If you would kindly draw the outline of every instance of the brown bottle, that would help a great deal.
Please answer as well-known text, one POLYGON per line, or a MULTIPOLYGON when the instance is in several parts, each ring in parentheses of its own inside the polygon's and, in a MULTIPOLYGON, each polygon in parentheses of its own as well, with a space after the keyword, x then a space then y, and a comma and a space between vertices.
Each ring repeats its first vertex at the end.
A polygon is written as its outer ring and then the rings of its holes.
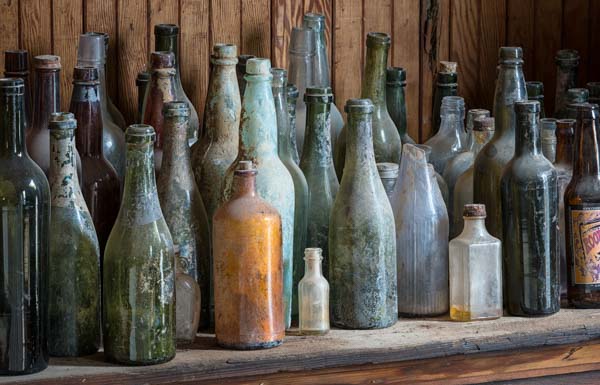
POLYGON ((175 57, 172 52, 159 51, 151 53, 151 58, 150 62, 151 68, 151 79, 144 104, 144 124, 148 124, 154 128, 156 135, 156 140, 154 144, 155 162, 155 170, 159 173, 162 163, 162 152, 163 142, 162 138, 164 117, 163 116, 163 110, 164 104, 175 100, 175 94, 174 77, 176 72, 175 65, 175 57))
POLYGON ((80 184, 83 195, 91 215, 97 233, 101 255, 103 255, 105 246, 117 216, 120 205, 120 184, 115 170, 103 155, 103 144, 102 140, 103 126, 101 107, 99 95, 99 81, 97 68, 91 67, 75 67, 73 75, 73 91, 70 106, 70 110, 74 115, 78 125, 76 132, 76 147, 80 153, 83 172, 83 178, 80 184))
POLYGON ((575 131, 575 151, 576 155, 572 178, 565 192, 565 210, 567 257, 567 284, 569 305, 584 308, 600 308, 600 263, 597 256, 600 252, 600 229, 598 225, 600 221, 600 139, 598 113, 598 105, 586 103, 576 104, 577 114, 577 121, 575 131))
POLYGON ((285 331, 283 304, 283 277, 281 219, 276 209, 258 196, 255 185, 257 172, 250 161, 240 161, 238 168, 234 173, 231 198, 216 211, 213 220, 213 234, 215 330, 217 342, 220 346, 237 349, 255 349, 268 348, 280 345, 283 339, 285 331))
POLYGON ((8 50, 4 52, 5 56, 5 66, 4 75, 8 78, 21 78, 24 82, 24 117, 25 119, 24 124, 26 133, 29 131, 31 123, 31 100, 29 74, 29 69, 28 50, 8 50))

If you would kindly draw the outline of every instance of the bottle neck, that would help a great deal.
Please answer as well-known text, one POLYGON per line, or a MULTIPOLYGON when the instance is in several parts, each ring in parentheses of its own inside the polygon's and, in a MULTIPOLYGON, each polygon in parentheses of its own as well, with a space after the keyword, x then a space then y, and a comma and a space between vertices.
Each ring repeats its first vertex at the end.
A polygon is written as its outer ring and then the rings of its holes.
POLYGON ((476 156, 486 144, 490 141, 494 134, 494 131, 485 130, 487 131, 472 131, 472 139, 471 152, 476 156))
POLYGON ((493 115, 495 118, 495 137, 506 137, 511 144, 514 143, 515 127, 515 121, 516 115, 514 109, 514 102, 526 99, 526 86, 521 64, 501 64, 499 69, 494 101, 494 108, 493 115))
POLYGON ((515 144, 515 155, 541 155, 541 141, 538 117, 538 113, 524 113, 517 116, 517 128, 515 144))
POLYGON ((108 112, 108 99, 106 85, 106 78, 105 63, 101 61, 96 61, 78 60, 77 65, 80 66, 87 66, 96 68, 98 72, 98 78, 99 84, 97 88, 97 91, 100 102, 101 107, 104 111, 108 112))
POLYGON ((29 74, 28 70, 23 72, 5 72, 5 76, 8 78, 19 78, 23 79, 24 83, 24 97, 23 95, 24 101, 23 103, 24 107, 24 113, 25 129, 27 130, 31 125, 31 106, 30 87, 29 74))
POLYGON ((234 174, 232 185, 232 200, 243 196, 248 197, 253 197, 257 196, 256 189, 256 173, 249 172, 242 174, 234 174))
POLYGON ((316 40, 316 51, 314 61, 315 66, 314 73, 314 85, 321 87, 329 87, 330 85, 329 67, 327 54, 325 37, 325 33, 324 29, 320 28, 319 30, 315 30, 316 40))
POLYGON ((145 103, 145 110, 144 123, 152 125, 156 133, 155 148, 163 148, 163 128, 164 120, 162 112, 165 103, 175 100, 174 76, 175 70, 171 68, 165 69, 154 69, 152 72, 151 83, 145 103))
POLYGON ((73 90, 70 109, 74 114, 77 121, 78 127, 76 131, 76 138, 77 148, 81 156, 95 157, 100 158, 103 152, 103 144, 102 140, 103 130, 103 124, 100 100, 97 85, 93 85, 75 84, 73 90))
POLYGON ((466 236, 470 238, 480 237, 488 234, 487 230, 485 226, 485 217, 464 217, 464 226, 463 231, 461 235, 466 236))
POLYGON ((190 167, 191 163, 190 148, 188 144, 187 133, 189 122, 188 118, 182 117, 175 117, 165 119, 164 131, 163 154, 160 176, 190 175, 190 167))
POLYGON ((77 173, 75 165, 75 144, 73 131, 55 133, 51 132, 50 137, 50 152, 49 181, 51 192, 52 205, 62 207, 73 207, 74 199, 77 195, 81 194, 79 185, 77 182, 77 173))
POLYGON ((572 175, 581 177, 586 176, 591 176, 600 179, 600 144, 598 126, 595 119, 585 118, 579 117, 576 127, 575 140, 575 153, 577 157, 572 175))
POLYGON ((449 137, 455 139, 459 142, 462 142, 462 134, 463 136, 465 131, 464 120, 464 114, 459 110, 453 110, 441 114, 441 122, 438 135, 449 137))
POLYGON ((573 136, 562 132, 559 130, 557 130, 557 140, 556 155, 555 164, 563 164, 572 167, 574 156, 577 153, 574 150, 573 136))
POLYGON ((278 152, 277 143, 277 120, 273 95, 270 83, 272 77, 263 75, 246 75, 247 84, 243 100, 241 125, 240 132, 240 138, 239 159, 254 159, 257 157, 264 157, 277 156, 278 152))
POLYGON ((313 161, 310 163, 328 166, 332 163, 332 151, 330 133, 330 103, 316 102, 306 102, 307 110, 306 127, 303 153, 303 159, 306 158, 313 161))
POLYGON ((347 145, 345 163, 344 175, 358 176, 367 175, 377 175, 372 138, 371 113, 351 112, 348 117, 347 145), (352 171, 347 173, 346 170, 352 171))
POLYGON ((163 51, 172 52, 175 57, 175 67, 178 73, 179 71, 179 67, 178 44, 178 35, 155 35, 155 51, 163 51))
POLYGON ((205 112, 206 119, 221 119, 216 122, 205 122, 205 127, 208 137, 216 141, 226 140, 232 136, 236 136, 240 127, 232 123, 236 118, 235 110, 239 111, 241 102, 239 86, 237 81, 236 64, 235 59, 220 59, 216 60, 211 60, 211 73, 207 100, 210 102, 216 98, 223 101, 215 104, 207 103, 206 110, 210 110, 213 108, 221 108, 222 104, 226 106, 227 110, 232 111, 225 124, 221 114, 205 112))
POLYGON ((386 82, 386 100, 390 101, 385 104, 390 106, 389 111, 390 115, 397 127, 400 136, 402 137, 406 134, 407 124, 406 111, 405 92, 403 83, 398 81, 394 82, 386 82))
POLYGON ((273 86, 272 90, 277 119, 278 133, 278 153, 281 159, 293 159, 292 155, 291 130, 290 122, 288 114, 286 95, 286 87, 273 86))
POLYGON ((34 110, 32 120, 32 126, 34 130, 39 131, 47 129, 51 113, 59 111, 60 105, 60 87, 59 70, 36 70, 36 81, 34 93, 34 110))
POLYGON ((557 65, 557 70, 555 98, 555 110, 558 111, 568 107, 564 104, 566 104, 567 91, 572 88, 577 87, 577 66, 569 66, 557 65))
POLYGON ((0 127, 0 156, 13 155, 22 156, 27 154, 25 143, 25 120, 23 104, 23 95, 7 94, 0 94, 0 102, 1 114, 0 120, 2 127, 0 127))
POLYGON ((388 54, 388 47, 383 45, 367 46, 366 64, 365 65, 364 78, 362 86, 361 98, 367 98, 371 100, 375 108, 374 115, 377 115, 377 110, 383 111, 383 110, 387 111, 385 87, 386 87, 386 70, 388 54))
POLYGON ((154 166, 154 153, 152 142, 146 142, 144 143, 127 143, 126 164, 126 173, 124 185, 123 198, 119 217, 135 225, 143 225, 158 220, 162 215, 157 193, 154 166))
POLYGON ((314 55, 305 55, 294 53, 290 53, 289 57, 290 63, 289 61, 288 79, 289 83, 296 85, 299 92, 299 98, 302 98, 307 87, 315 82, 314 76, 313 65, 314 55))
POLYGON ((322 275, 322 263, 320 258, 305 258, 305 277, 321 277, 322 275))

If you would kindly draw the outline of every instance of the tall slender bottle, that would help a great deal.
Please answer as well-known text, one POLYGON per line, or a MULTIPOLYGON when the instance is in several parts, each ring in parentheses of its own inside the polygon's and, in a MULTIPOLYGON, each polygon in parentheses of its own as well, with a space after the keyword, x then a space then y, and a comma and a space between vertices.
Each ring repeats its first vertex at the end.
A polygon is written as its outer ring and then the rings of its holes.
MULTIPOLYGON (((246 73, 246 65, 248 60, 256 57, 257 56, 244 54, 238 56, 238 60, 236 66, 237 81, 239 86, 239 92, 242 97, 245 91, 246 83, 244 77, 246 73)), ((215 45, 218 46, 219 44, 215 45)))
MULTIPOLYGON (((122 114, 115 105, 112 100, 107 90, 106 93, 106 106, 108 111, 110 115, 111 120, 119 127, 124 131, 126 128, 126 122, 122 114)), ((104 66, 104 73, 106 73, 107 67, 109 48, 109 43, 110 37, 108 33, 104 32, 90 32, 93 34, 97 34, 102 36, 104 41, 105 52, 104 57, 105 57, 104 66)))
POLYGON ((307 243, 307 226, 309 215, 308 211, 309 207, 309 192, 306 179, 303 172, 293 159, 293 153, 291 139, 291 127, 289 123, 286 86, 287 80, 287 71, 279 68, 271 68, 272 77, 272 89, 276 112, 278 129, 278 151, 279 157, 287 169, 292 178, 294 186, 294 203, 295 201, 294 214, 293 255, 292 317, 297 319, 298 313, 298 293, 295 289, 304 275, 302 259, 307 243))
POLYGON ((190 108, 190 112, 188 132, 188 140, 191 147, 202 135, 202 130, 197 112, 192 103, 186 94, 181 81, 180 59, 178 46, 179 44, 179 26, 172 24, 158 24, 154 26, 155 44, 155 51, 167 51, 173 53, 175 60, 175 77, 174 75, 175 100, 186 102, 190 108))
MULTIPOLYGON (((401 138, 387 110, 386 93, 386 70, 388 53, 391 42, 390 36, 384 33, 371 32, 367 34, 366 44, 367 48, 365 68, 365 74, 362 85, 361 97, 371 99, 374 107, 372 118, 372 130, 373 144, 376 162, 386 162, 399 163, 401 155, 401 138)), ((346 132, 344 128, 338 139, 338 143, 335 149, 335 167, 338 178, 343 177, 345 157, 346 137, 346 132)))
POLYGON ((557 113, 565 107, 565 101, 566 94, 569 89, 577 87, 578 70, 580 57, 578 51, 569 49, 558 50, 555 57, 555 61, 557 68, 554 113, 554 117, 560 118, 557 113))
POLYGON ((52 356, 80 356, 96 353, 100 345, 101 288, 100 283, 100 252, 98 240, 92 220, 76 177, 74 131, 77 125, 72 113, 53 113, 50 119, 50 136, 51 158, 50 170, 51 210, 50 227, 55 230, 50 232, 48 306, 48 349, 52 356))
POLYGON ((552 164, 542 155, 539 121, 540 104, 536 101, 521 101, 514 104, 516 118, 515 155, 505 168, 502 178, 501 185, 503 220, 503 233, 504 277, 507 308, 510 314, 522 316, 538 316, 552 314, 560 310, 559 251, 558 218, 558 195, 557 174, 552 164))
POLYGON ((294 128, 290 132, 291 137, 292 155, 295 162, 299 164, 300 162, 296 140, 296 135, 295 131, 296 123, 296 107, 297 101, 299 94, 297 87, 293 84, 288 84, 286 88, 287 94, 288 114, 290 123, 290 127, 294 128))
POLYGON ((458 154, 467 150, 467 138, 464 123, 465 113, 464 98, 457 96, 447 96, 442 100, 441 113, 441 122, 440 127, 437 133, 425 143, 431 147, 432 151, 429 162, 434 166, 436 172, 443 175, 445 166, 458 154))
MULTIPOLYGON (((325 35, 325 16, 321 14, 311 13, 305 13, 303 19, 303 26, 311 29, 315 32, 316 46, 315 54, 313 60, 313 83, 306 86, 331 87, 329 67, 325 35)), ((343 127, 344 123, 341 114, 336 105, 332 101, 331 105, 330 116, 331 122, 330 126, 331 146, 335 148, 338 137, 343 127)))
POLYGON ((164 139, 163 166, 157 180, 157 189, 162 211, 174 243, 178 245, 180 264, 184 269, 183 271, 195 279, 200 286, 202 308, 201 319, 204 326, 208 325, 209 318, 210 256, 210 245, 209 226, 206 211, 191 168, 190 151, 188 143, 188 126, 191 113, 188 104, 182 101, 166 103, 163 110, 164 122, 164 139))
POLYGON ((556 162, 555 161, 556 155, 556 147, 557 143, 556 134, 556 119, 552 118, 540 118, 541 134, 541 140, 542 152, 547 159, 552 163, 556 162))
POLYGON ((277 122, 275 106, 271 86, 270 59, 256 58, 248 61, 245 79, 247 83, 242 106, 242 114, 239 139, 239 149, 237 157, 225 173, 223 188, 223 201, 227 201, 231 195, 233 175, 240 161, 252 159, 258 173, 256 184, 259 196, 278 210, 282 221, 283 290, 285 327, 289 329, 291 321, 293 269, 294 213, 295 200, 293 179, 278 155, 277 140, 277 122))
POLYGON ((152 126, 155 129, 156 139, 154 143, 155 149, 155 170, 160 173, 162 163, 163 145, 163 127, 164 123, 163 108, 165 103, 176 100, 174 78, 176 72, 175 65, 175 58, 172 52, 160 52, 151 52, 151 80, 144 104, 144 123, 152 126))
POLYGON ((584 88, 572 88, 567 90, 563 98, 563 103, 562 108, 556 111, 555 116, 558 119, 576 119, 577 115, 577 110, 575 104, 588 102, 589 97, 589 93, 588 89, 584 88))
POLYGON ((114 168, 122 183, 125 173, 125 153, 126 149, 123 127, 119 126, 109 111, 109 105, 107 93, 105 68, 106 62, 106 51, 105 38, 103 34, 90 32, 80 35, 77 62, 77 66, 86 66, 95 67, 98 72, 98 79, 99 83, 97 92, 99 96, 103 126, 102 135, 104 155, 114 168))
POLYGON ((441 107, 443 98, 447 96, 458 96, 458 87, 457 62, 440 61, 439 68, 436 78, 436 82, 433 94, 432 112, 433 126, 433 136, 437 133, 440 127, 441 121, 441 107))
POLYGON ((589 92, 589 103, 596 104, 600 104, 600 82, 589 82, 585 85, 589 92))
POLYGON ((48 330, 47 315, 48 272, 50 201, 50 194, 47 180, 43 172, 29 156, 25 145, 24 106, 24 83, 22 79, 0 79, 0 149, 0 207, 2 211, 0 230, 2 234, 0 260, 2 266, 0 304, 1 323, 0 334, 0 375, 30 374, 46 369, 48 363, 47 334, 48 330))
POLYGON ((103 255, 107 241, 119 212, 121 186, 115 170, 104 156, 103 139, 103 124, 99 91, 98 69, 94 67, 75 67, 73 75, 73 90, 70 109, 78 123, 78 128, 76 132, 76 145, 81 154, 81 166, 83 170, 83 175, 80 186, 88 208, 92 217, 99 242, 101 255, 103 255))
POLYGON ((396 249, 394 227, 389 225, 395 221, 391 206, 377 172, 372 136, 371 119, 374 109, 372 102, 367 99, 350 99, 346 104, 345 110, 348 115, 347 134, 346 168, 332 210, 329 229, 329 280, 331 284, 331 292, 330 303, 332 323, 339 327, 355 329, 365 329, 389 327, 397 321, 397 299, 396 249))
POLYGON ((416 143, 408 134, 407 129, 407 117, 405 91, 406 83, 406 69, 399 67, 388 67, 386 73, 386 104, 391 118, 396 126, 401 139, 402 143, 416 143))
POLYGON ((491 235, 502 240, 502 213, 500 187, 500 181, 504 168, 514 155, 515 147, 515 132, 516 118, 514 110, 514 102, 527 100, 526 87, 522 68, 523 62, 523 53, 521 47, 501 47, 499 51, 499 69, 495 92, 493 114, 495 121, 495 132, 493 137, 490 141, 479 153, 474 164, 474 203, 480 203, 485 205, 487 214, 486 221, 486 227, 491 235))
POLYGON ((577 121, 575 129, 575 145, 573 175, 564 195, 566 234, 566 244, 568 299, 570 305, 580 308, 600 308, 600 268, 597 257, 599 248, 597 226, 600 216, 600 126, 598 104, 578 104, 577 109, 577 121))
POLYGON ((544 105, 544 86, 542 82, 538 81, 526 81, 526 87, 528 98, 528 100, 534 100, 539 102, 541 110, 540 111, 540 119, 546 118, 545 110, 544 105))
POLYGON ((117 220, 109 238, 104 255, 103 288, 103 323, 104 355, 109 361, 127 365, 149 365, 170 361, 175 355, 175 271, 173 243, 161 210, 155 182, 153 141, 155 137, 153 127, 145 125, 130 125, 126 131, 127 153, 127 171, 123 199, 117 220))
POLYGON ((32 116, 31 99, 31 93, 29 65, 29 52, 26 50, 8 50, 4 52, 5 62, 4 76, 7 78, 21 78, 24 82, 24 113, 26 134, 29 129, 30 129, 32 116))
POLYGON ((142 71, 138 73, 136 80, 136 84, 138 96, 138 105, 136 119, 136 123, 142 123, 143 119, 143 113, 144 103, 147 93, 149 86, 151 75, 148 71, 142 71))

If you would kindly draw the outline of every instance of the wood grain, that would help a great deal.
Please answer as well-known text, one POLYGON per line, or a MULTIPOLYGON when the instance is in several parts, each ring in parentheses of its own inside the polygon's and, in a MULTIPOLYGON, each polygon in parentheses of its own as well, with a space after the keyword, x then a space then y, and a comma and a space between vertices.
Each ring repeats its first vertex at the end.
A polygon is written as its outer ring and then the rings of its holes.
POLYGON ((304 8, 304 4, 302 0, 272 0, 272 18, 271 22, 272 26, 272 41, 271 58, 273 67, 288 68, 288 51, 291 32, 293 28, 301 25, 304 8))
POLYGON ((20 5, 20 26, 27 26, 21 30, 21 42, 22 48, 28 50, 31 58, 39 55, 52 53, 53 49, 52 34, 52 22, 51 15, 52 5, 51 0, 21 0, 20 5))
POLYGON ((271 20, 271 5, 269 0, 245 0, 242 3, 241 41, 242 40, 241 48, 242 52, 260 57, 267 58, 271 58, 271 30, 270 23, 266 23, 265 20, 271 20))
POLYGON ((542 80, 536 78, 533 73, 534 63, 534 59, 535 11, 535 0, 507 0, 507 11, 506 9, 507 20, 506 35, 507 45, 512 46, 518 46, 522 47, 524 56, 524 73, 527 80, 542 80))
MULTIPOLYGON (((588 80, 589 46, 587 37, 590 35, 589 25, 590 27, 589 0, 568 0, 563 3, 563 25, 562 48, 574 49, 578 51, 580 56, 578 86, 585 86, 588 80)), ((600 33, 600 30, 596 29, 593 33, 600 33)), ((592 48, 598 50, 600 47, 597 46, 592 48)))
MULTIPOLYGON (((392 0, 365 0, 365 3, 363 7, 363 45, 363 57, 366 53, 366 48, 364 43, 366 40, 366 35, 370 32, 384 32, 392 37, 392 44, 394 40, 392 36, 392 19, 393 14, 392 7, 392 0)), ((388 56, 388 63, 391 63, 392 52, 390 52, 388 56)), ((393 50, 393 43, 390 50, 393 50)), ((363 69, 364 67, 364 57, 363 59, 363 69)))
POLYGON ((332 64, 332 30, 333 0, 304 0, 304 12, 306 13, 310 12, 325 15, 325 37, 327 49, 328 60, 331 72, 332 64))
POLYGON ((179 24, 179 7, 178 0, 149 0, 148 5, 148 35, 150 51, 148 54, 148 62, 149 60, 150 52, 155 51, 155 47, 154 26, 158 24, 179 24))
POLYGON ((211 0, 210 16, 211 36, 210 46, 213 47, 217 43, 223 43, 234 44, 241 48, 241 5, 239 0, 211 0))
POLYGON ((480 0, 480 13, 478 17, 480 21, 479 44, 479 73, 477 85, 477 100, 468 105, 468 108, 484 108, 492 111, 495 86, 495 81, 497 73, 496 69, 498 58, 498 48, 505 45, 506 31, 506 0, 480 0))
POLYGON ((17 49, 19 46, 19 29, 18 0, 0 0, 0 15, 3 15, 0 19, 0 69, 4 72, 4 51, 17 49))
POLYGON ((458 64, 458 94, 463 97, 467 108, 482 108, 485 106, 480 105, 479 94, 479 82, 480 58, 479 54, 481 46, 481 35, 480 35, 482 20, 480 0, 460 0, 451 3, 451 38, 450 59, 458 64))

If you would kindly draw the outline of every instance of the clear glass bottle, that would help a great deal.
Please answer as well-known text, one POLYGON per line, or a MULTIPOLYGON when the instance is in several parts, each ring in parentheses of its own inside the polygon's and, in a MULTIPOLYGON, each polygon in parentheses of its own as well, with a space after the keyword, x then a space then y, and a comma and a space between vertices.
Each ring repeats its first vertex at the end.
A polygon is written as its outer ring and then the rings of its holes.
POLYGON ((377 169, 381 180, 387 195, 391 203, 394 190, 398 177, 399 173, 399 165, 395 163, 377 163, 377 169))
POLYGON ((575 104, 588 102, 589 97, 589 93, 588 89, 584 88, 570 88, 566 93, 563 99, 563 108, 562 108, 556 112, 556 119, 577 119, 577 110, 575 104))
MULTIPOLYGON (((449 204, 449 190, 447 185, 445 181, 442 176, 434 170, 434 175, 437 183, 442 195, 446 208, 449 204)), ((416 147, 424 151, 427 162, 428 164, 431 155, 432 149, 431 147, 425 144, 415 144, 416 147)), ((397 186, 401 184, 403 180, 399 179, 397 183, 397 186)))
POLYGON ((464 123, 465 113, 464 98, 456 96, 447 96, 442 100, 441 111, 441 121, 439 131, 425 143, 433 149, 430 158, 430 162, 439 174, 443 174, 445 166, 456 156, 467 149, 467 138, 464 123))
POLYGON ((287 94, 288 114, 290 122, 290 126, 294 130, 290 130, 292 150, 292 156, 295 162, 299 165, 300 160, 297 147, 295 130, 296 124, 296 107, 297 101, 299 94, 297 87, 293 84, 288 83, 286 88, 287 94))
POLYGON ((455 321, 469 321, 495 319, 501 317, 503 313, 502 286, 502 265, 501 242, 489 234, 485 227, 485 206, 480 204, 468 204, 464 206, 464 228, 458 237, 451 240, 449 246, 449 266, 450 318, 455 321))
POLYGON ((26 50, 8 50, 4 52, 4 64, 5 62, 4 75, 7 78, 21 78, 24 82, 24 95, 25 127, 26 133, 31 127, 32 113, 31 102, 32 104, 31 95, 30 77, 29 66, 29 52, 26 50))
POLYGON ((515 155, 505 168, 501 182, 503 238, 504 275, 507 309, 510 314, 522 316, 541 316, 556 313, 560 308, 559 253, 558 216, 558 196, 557 173, 553 166, 542 154, 539 121, 540 104, 536 101, 520 101, 515 103, 516 122, 515 155))
POLYGON ((306 248, 304 255, 305 266, 304 275, 298 285, 299 309, 299 325, 300 333, 306 335, 323 335, 330 331, 329 308, 329 285, 322 273, 322 254, 320 248, 306 248))
POLYGON ((138 107, 136 119, 136 123, 142 123, 143 119, 143 112, 144 102, 146 97, 150 82, 151 76, 150 72, 146 71, 140 71, 137 76, 136 81, 137 90, 138 94, 138 107))
POLYGON ((406 69, 399 67, 388 67, 386 73, 386 103, 388 110, 390 116, 396 126, 401 139, 402 143, 410 143, 414 144, 416 142, 408 135, 407 128, 407 117, 405 91, 406 83, 406 69))
MULTIPOLYGON (((175 284, 176 306, 176 334, 177 346, 190 344, 194 342, 200 322, 200 315, 202 302, 201 299, 201 292, 198 284, 192 276, 185 272, 189 270, 186 259, 180 257, 178 245, 174 244, 174 249, 176 272, 175 284)), ((187 140, 187 134, 185 139, 187 140)))
POLYGON ((546 118, 544 103, 544 86, 542 82, 538 81, 526 81, 526 87, 528 98, 528 100, 534 100, 539 102, 541 110, 540 113, 540 119, 546 118))
POLYGON ((77 124, 72 113, 52 113, 49 124, 51 161, 49 175, 51 195, 51 208, 50 227, 56 231, 50 232, 48 301, 48 348, 51 355, 76 357, 95 353, 99 350, 101 334, 101 321, 100 249, 93 222, 76 177, 74 132, 77 124))
MULTIPOLYGON (((557 142, 556 133, 556 119, 552 118, 540 118, 541 132, 541 137, 542 153, 551 163, 555 163, 557 142)), ((532 100, 531 98, 528 100, 532 100)))
POLYGON ((244 77, 246 73, 246 65, 248 60, 257 57, 253 55, 249 55, 245 54, 246 55, 239 55, 238 60, 236 66, 237 81, 238 81, 240 95, 243 96, 245 91, 246 83, 244 77))
POLYGON ((566 118, 558 113, 565 108, 566 100, 565 100, 567 92, 569 89, 577 87, 578 70, 580 57, 578 51, 570 49, 562 49, 557 52, 555 58, 555 63, 557 67, 554 113, 554 118, 566 118))
POLYGON ((458 96, 458 85, 457 62, 440 61, 438 72, 436 76, 436 82, 433 94, 432 113, 433 125, 432 130, 434 136, 439 130, 441 122, 441 107, 443 98, 447 96, 458 96))
POLYGON ((175 268, 173 242, 161 210, 155 182, 153 142, 155 138, 154 128, 147 125, 130 125, 126 131, 127 153, 127 169, 122 203, 117 220, 110 235, 104 255, 103 276, 103 330, 104 356, 108 361, 126 365, 150 365, 170 361, 175 355, 175 268))
POLYGON ((446 313, 448 309, 448 237, 449 227, 447 211, 439 188, 435 180, 434 169, 427 161, 425 152, 414 145, 405 144, 398 178, 401 182, 394 197, 396 201, 395 207, 398 293, 398 310, 401 316, 432 316, 446 313))

